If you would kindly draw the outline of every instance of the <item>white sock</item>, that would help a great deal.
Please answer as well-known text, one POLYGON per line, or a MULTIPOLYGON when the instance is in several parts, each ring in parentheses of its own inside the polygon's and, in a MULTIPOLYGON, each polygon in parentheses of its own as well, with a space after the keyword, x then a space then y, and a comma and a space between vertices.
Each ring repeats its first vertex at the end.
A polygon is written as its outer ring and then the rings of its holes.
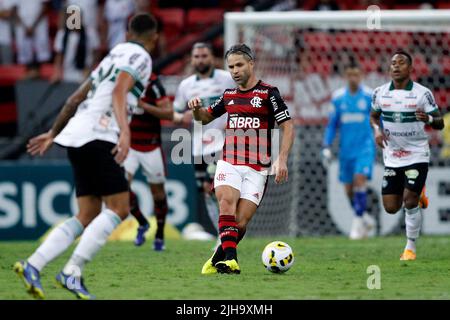
POLYGON ((405 220, 406 228, 407 244, 405 248, 414 252, 416 251, 416 241, 419 236, 422 223, 422 212, 419 206, 412 209, 405 209, 405 220))
POLYGON ((208 194, 209 195, 205 195, 205 199, 206 207, 208 214, 213 226, 215 226, 216 229, 219 234, 218 225, 219 215, 219 211, 217 203, 212 196, 208 194))
POLYGON ((91 261, 96 254, 103 246, 112 232, 121 222, 120 217, 115 212, 105 207, 102 212, 93 220, 85 230, 77 247, 63 270, 66 275, 77 273, 80 276, 84 266, 87 262, 91 261))
POLYGON ((79 220, 75 217, 72 217, 61 224, 51 231, 45 240, 38 248, 28 259, 27 261, 40 272, 47 264, 57 257, 67 249, 83 231, 83 227, 79 220))

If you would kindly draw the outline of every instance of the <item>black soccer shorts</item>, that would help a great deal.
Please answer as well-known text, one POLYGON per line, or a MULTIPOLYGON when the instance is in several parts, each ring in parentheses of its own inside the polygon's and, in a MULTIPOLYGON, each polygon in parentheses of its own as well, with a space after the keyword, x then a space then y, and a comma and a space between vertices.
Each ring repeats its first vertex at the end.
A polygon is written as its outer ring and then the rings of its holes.
POLYGON ((405 188, 414 192, 420 194, 425 184, 428 170, 428 163, 418 163, 407 166, 394 168, 395 167, 385 167, 383 180, 382 185, 382 195, 395 194, 402 195, 405 188))
POLYGON ((75 181, 76 195, 78 197, 89 195, 100 196, 106 196, 130 190, 125 176, 125 172, 123 167, 116 163, 114 156, 111 152, 115 145, 109 142, 98 140, 94 140, 78 148, 72 147, 67 148, 68 156, 72 166, 75 181))

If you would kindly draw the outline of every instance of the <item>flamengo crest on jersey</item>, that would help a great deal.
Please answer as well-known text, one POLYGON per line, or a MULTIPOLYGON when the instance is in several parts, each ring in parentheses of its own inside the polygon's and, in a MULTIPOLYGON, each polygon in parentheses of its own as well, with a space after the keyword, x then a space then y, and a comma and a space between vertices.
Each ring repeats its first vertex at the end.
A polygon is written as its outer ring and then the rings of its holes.
POLYGON ((278 125, 290 119, 288 108, 281 97, 277 88, 259 81, 256 86, 251 89, 244 91, 237 89, 227 89, 219 99, 208 108, 208 112, 216 118, 220 117, 227 113, 228 116, 225 143, 223 150, 223 160, 234 165, 245 165, 259 171, 266 170, 271 164, 272 147, 271 136, 272 130, 276 122, 278 125))
POLYGON ((376 112, 381 112, 383 128, 384 132, 388 139, 388 145, 383 150, 383 156, 385 165, 389 167, 400 167, 418 163, 429 163, 430 150, 429 148, 428 137, 424 129, 425 123, 417 120, 415 114, 416 110, 423 110, 428 114, 434 112, 438 107, 430 90, 416 82, 410 81, 404 90, 396 90, 391 82, 383 85, 374 90, 372 102, 372 109, 376 112))
POLYGON ((112 93, 114 89, 116 80, 120 72, 126 72, 132 76, 135 81, 135 85, 127 95, 127 106, 130 119, 133 109, 137 108, 138 100, 144 93, 144 89, 148 83, 152 68, 152 61, 150 56, 146 50, 139 44, 133 42, 129 42, 116 45, 91 74, 92 87, 87 98, 78 108, 77 112, 70 120, 66 126, 59 135, 55 138, 55 142, 61 145, 71 147, 79 147, 93 140, 99 140, 117 143, 120 130, 114 115, 112 104, 112 93))

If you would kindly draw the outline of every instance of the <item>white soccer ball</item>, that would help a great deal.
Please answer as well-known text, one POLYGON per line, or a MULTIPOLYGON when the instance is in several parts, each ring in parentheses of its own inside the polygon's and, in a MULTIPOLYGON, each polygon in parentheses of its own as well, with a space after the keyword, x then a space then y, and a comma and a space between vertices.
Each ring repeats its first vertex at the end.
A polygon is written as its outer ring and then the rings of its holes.
POLYGON ((287 243, 280 241, 275 241, 268 244, 264 249, 262 255, 262 261, 266 269, 274 273, 282 273, 288 271, 292 266, 294 262, 294 255, 291 247, 287 243))

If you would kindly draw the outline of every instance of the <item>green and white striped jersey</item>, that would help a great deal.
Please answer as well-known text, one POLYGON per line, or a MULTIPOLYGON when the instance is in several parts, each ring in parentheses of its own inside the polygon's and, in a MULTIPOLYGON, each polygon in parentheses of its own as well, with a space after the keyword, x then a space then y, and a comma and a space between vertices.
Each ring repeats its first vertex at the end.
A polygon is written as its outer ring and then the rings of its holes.
POLYGON ((387 83, 375 89, 372 98, 372 109, 377 112, 381 112, 383 129, 388 139, 388 145, 383 150, 383 155, 385 166, 392 167, 401 167, 417 163, 428 163, 430 154, 428 136, 424 129, 425 123, 417 120, 415 114, 416 110, 423 110, 427 113, 431 113, 439 108, 435 102, 432 92, 427 88, 411 80, 407 85, 405 89, 399 90, 395 89, 392 82, 387 83))
POLYGON ((100 140, 117 143, 120 131, 113 111, 112 100, 112 93, 114 89, 116 80, 120 72, 128 72, 135 80, 135 85, 127 95, 127 107, 130 120, 134 109, 138 107, 138 99, 144 95, 144 89, 147 87, 152 69, 152 61, 150 56, 146 50, 139 44, 132 42, 126 42, 115 46, 90 75, 92 82, 92 88, 87 98, 79 107, 76 114, 70 120, 62 132, 55 138, 55 142, 64 146, 79 147, 93 140, 100 140))

